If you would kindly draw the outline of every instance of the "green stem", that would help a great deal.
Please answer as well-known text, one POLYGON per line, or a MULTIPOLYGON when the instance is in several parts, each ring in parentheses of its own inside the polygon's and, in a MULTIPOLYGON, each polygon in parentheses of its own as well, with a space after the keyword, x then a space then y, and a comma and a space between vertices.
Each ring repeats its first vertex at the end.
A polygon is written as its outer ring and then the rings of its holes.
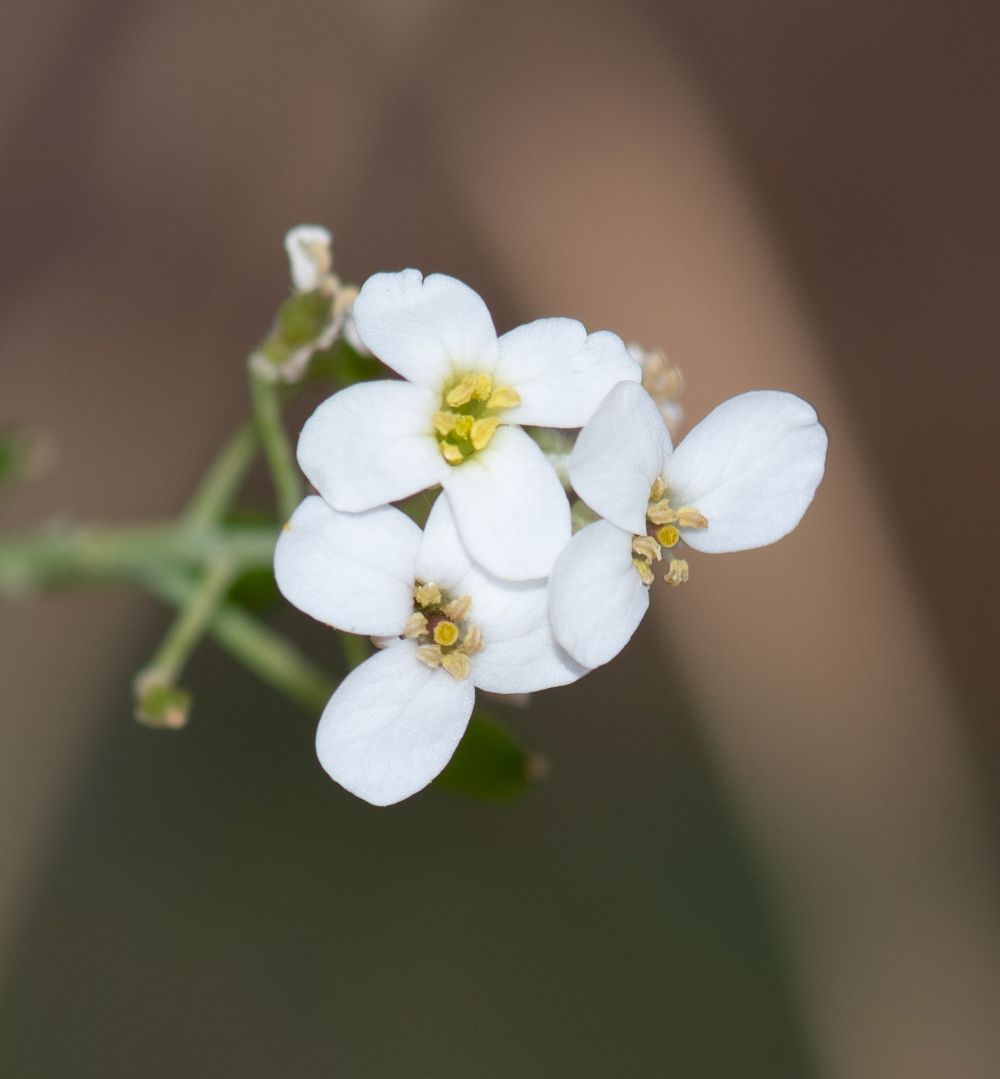
POLYGON ((234 575, 232 567, 225 563, 214 563, 207 566, 202 578, 188 598, 150 663, 137 677, 137 687, 148 684, 173 685, 194 649, 205 633, 216 609, 231 585, 234 575))
MULTIPOLYGON (((318 665, 306 657, 289 641, 234 604, 222 603, 215 611, 208 624, 210 635, 235 658, 274 688, 294 700, 312 714, 320 714, 336 687, 337 681, 318 665)), ((188 602, 197 585, 184 575, 173 573, 160 573, 148 583, 162 598, 175 605, 182 606, 188 602)))
POLYGON ((258 444, 256 431, 253 424, 249 422, 244 424, 233 434, 219 453, 191 499, 183 515, 188 524, 206 526, 218 524, 226 515, 254 459, 258 444))
POLYGON ((276 383, 260 372, 254 362, 257 354, 251 354, 247 364, 256 430, 261 442, 276 491, 281 519, 287 521, 304 496, 304 486, 282 418, 276 383))
POLYGON ((55 586, 84 582, 142 582, 163 565, 186 565, 199 568, 213 562, 226 562, 237 572, 270 566, 279 530, 272 526, 230 526, 209 528, 180 523, 106 528, 79 526, 49 526, 0 541, 0 595, 15 596, 55 586))

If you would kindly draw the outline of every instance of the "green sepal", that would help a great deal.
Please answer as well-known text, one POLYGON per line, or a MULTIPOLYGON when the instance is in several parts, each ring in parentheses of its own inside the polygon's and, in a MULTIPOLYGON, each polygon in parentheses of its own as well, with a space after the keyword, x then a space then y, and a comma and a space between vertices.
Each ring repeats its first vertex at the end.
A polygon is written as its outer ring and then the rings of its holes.
POLYGON ((315 341, 331 322, 333 298, 317 289, 312 291, 293 295, 282 304, 278 313, 278 334, 285 345, 294 350, 315 341))
POLYGON ((498 803, 516 798, 532 785, 540 772, 538 759, 529 755, 504 727, 478 707, 469 722, 467 730, 449 763, 432 784, 438 790, 480 801, 498 803))
POLYGON ((153 682, 145 686, 137 687, 135 718, 148 727, 164 729, 178 729, 186 725, 191 705, 191 694, 182 688, 157 682, 153 682))
POLYGON ((374 357, 361 355, 345 341, 339 339, 331 348, 315 353, 310 362, 310 378, 330 378, 341 388, 360 382, 384 379, 389 376, 385 367, 374 357))

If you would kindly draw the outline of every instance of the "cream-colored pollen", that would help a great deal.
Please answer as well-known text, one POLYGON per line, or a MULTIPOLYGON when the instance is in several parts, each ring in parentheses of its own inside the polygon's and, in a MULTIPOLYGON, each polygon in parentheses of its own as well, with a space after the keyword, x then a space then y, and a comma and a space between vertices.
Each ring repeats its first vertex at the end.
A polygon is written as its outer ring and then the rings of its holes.
POLYGON ((703 529, 708 527, 708 521, 698 510, 690 507, 683 507, 677 511, 677 522, 681 528, 688 528, 703 529))
POLYGON ((643 558, 633 558, 633 563, 636 568, 643 583, 648 586, 652 584, 655 578, 648 562, 643 558))
POLYGON ((459 631, 454 622, 445 620, 436 624, 433 631, 433 639, 435 643, 445 647, 449 647, 455 644, 459 637, 459 631))
POLYGON ((453 431, 459 418, 455 413, 444 411, 440 411, 433 414, 431 418, 431 422, 436 431, 444 438, 453 431))
POLYGON ((677 528, 673 525, 665 525, 658 529, 655 535, 656 540, 664 547, 670 548, 674 546, 679 542, 680 534, 677 528))
POLYGON ((468 630, 461 646, 461 651, 471 654, 481 651, 483 648, 483 641, 481 629, 478 625, 473 624, 469 626, 468 630))
POLYGON ((632 549, 634 553, 650 562, 661 559, 660 546, 654 538, 646 535, 641 536, 633 536, 632 549))
POLYGON ((442 608, 442 613, 448 618, 454 620, 464 620, 471 608, 472 602, 470 595, 463 595, 442 608))
POLYGON ((403 631, 402 636, 407 639, 415 639, 425 634, 427 629, 427 620, 424 614, 420 612, 415 612, 408 621, 403 631))
MULTIPOLYGON (((474 449, 481 450, 487 446, 492 439, 499 425, 497 418, 487 417, 475 421, 471 426, 471 439, 474 449)), ((471 417, 463 417, 463 419, 471 419, 471 417)))
POLYGON ((469 664, 468 657, 461 651, 455 651, 442 656, 441 661, 441 665, 456 681, 466 679, 469 673, 469 664))
POLYGON ((519 394, 511 387, 498 387, 489 398, 487 407, 491 409, 500 408, 510 408, 518 406, 521 402, 519 394))
POLYGON ((671 559, 668 569, 668 573, 664 577, 664 581, 671 586, 677 586, 687 581, 689 577, 689 567, 687 561, 682 559, 671 559))
POLYGON ((478 376, 470 374, 465 376, 460 382, 449 391, 445 398, 446 403, 452 407, 460 407, 467 404, 472 399, 477 388, 478 376))
POLYGON ((475 387, 472 396, 473 400, 488 401, 491 397, 493 391, 492 376, 481 372, 476 378, 475 387))
POLYGON ((435 668, 441 665, 444 658, 440 646, 434 645, 426 645, 417 649, 415 655, 418 660, 431 668, 435 668))
POLYGON ((435 583, 431 582, 417 585, 414 590, 414 598, 418 605, 422 607, 427 607, 437 605, 441 603, 442 597, 441 588, 435 583))
POLYGON ((456 434, 462 438, 468 438, 472 433, 476 422, 474 417, 467 415, 461 415, 456 417, 454 428, 456 434))
POLYGON ((464 460, 464 456, 459 448, 449 443, 440 443, 441 454, 448 463, 455 466, 464 460))
POLYGON ((650 493, 649 501, 654 503, 662 499, 667 490, 667 484, 658 476, 653 483, 650 493))
POLYGON ((678 520, 678 514, 669 505, 668 500, 664 499, 650 505, 647 510, 647 519, 656 525, 672 524, 678 520))

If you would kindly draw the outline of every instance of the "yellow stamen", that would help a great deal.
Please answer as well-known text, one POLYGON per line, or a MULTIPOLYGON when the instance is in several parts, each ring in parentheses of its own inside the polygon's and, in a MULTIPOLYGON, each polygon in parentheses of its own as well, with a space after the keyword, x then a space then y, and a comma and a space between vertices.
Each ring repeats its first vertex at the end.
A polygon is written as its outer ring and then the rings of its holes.
POLYGON ((468 658, 462 651, 456 651, 442 656, 441 661, 441 666, 456 680, 462 680, 468 677, 469 671, 469 663, 468 658))
POLYGON ((435 583, 431 582, 417 585, 414 591, 414 596, 416 603, 422 607, 434 606, 440 604, 442 599, 442 595, 440 587, 435 583))
MULTIPOLYGON (((492 439, 499 425, 499 421, 495 418, 489 417, 476 420, 471 429, 471 440, 475 450, 481 450, 487 446, 492 439)), ((471 419, 471 417, 463 417, 463 419, 471 419)))
POLYGON ((664 499, 649 506, 647 510, 647 518, 654 524, 658 525, 671 524, 678 520, 678 513, 670 508, 668 500, 664 499))
POLYGON ((424 614, 420 612, 415 612, 408 621, 403 631, 402 636, 408 639, 414 639, 418 638, 426 633, 427 625, 427 620, 424 614))
POLYGON ((660 548, 659 545, 653 537, 645 536, 634 536, 632 543, 632 549, 635 553, 650 563, 654 560, 661 560, 660 548))
POLYGON ((666 525, 657 530, 655 536, 656 540, 664 547, 670 548, 676 545, 680 538, 680 534, 677 528, 672 525, 666 525))
POLYGON ((667 490, 667 486, 663 480, 658 476, 654 481, 651 489, 649 502, 657 502, 662 499, 667 490))
POLYGON ((455 428, 455 433, 462 438, 468 438, 473 430, 476 421, 472 416, 466 415, 456 417, 455 428))
POLYGON ((436 431, 444 438, 455 429, 458 417, 455 413, 443 411, 440 411, 433 414, 431 418, 431 422, 436 431))
POLYGON ((291 524, 286 522, 283 526, 283 530, 286 531, 291 531, 291 524))
POLYGON ((476 378, 476 382, 472 397, 477 400, 484 401, 488 401, 491 397, 493 390, 491 376, 482 372, 476 378))
POLYGON ((708 527, 708 520, 697 510, 690 507, 682 507, 677 514, 677 521, 681 528, 688 528, 703 529, 708 527))
POLYGON ((633 558, 633 562, 644 584, 648 586, 652 584, 655 578, 648 562, 642 558, 633 558))
POLYGON ((426 645, 417 649, 415 655, 418 660, 431 668, 435 668, 441 665, 445 657, 443 655, 440 647, 436 645, 426 645))
POLYGON ((446 403, 452 407, 460 407, 466 404, 472 399, 477 387, 478 377, 471 374, 465 376, 445 397, 446 403))
POLYGON ((440 443, 440 451, 445 460, 451 465, 456 465, 460 463, 464 460, 464 456, 459 448, 449 443, 440 443))
POLYGON ((669 585, 674 586, 680 585, 688 580, 689 576, 689 567, 687 561, 682 559, 671 559, 668 572, 664 577, 665 582, 669 585))
POLYGON ((472 604, 471 596, 463 595, 442 608, 443 613, 450 619, 455 620, 463 620, 468 614, 472 604))
POLYGON ((446 620, 438 623, 435 627, 433 633, 433 639, 435 643, 448 648, 457 642, 459 635, 458 627, 452 622, 446 620))
POLYGON ((467 654, 472 654, 483 649, 483 642, 481 628, 474 624, 469 626, 468 630, 461 646, 461 651, 467 654))
POLYGON ((502 408, 510 408, 515 407, 521 403, 521 399, 517 391, 510 387, 498 387, 489 398, 487 407, 491 409, 502 408))

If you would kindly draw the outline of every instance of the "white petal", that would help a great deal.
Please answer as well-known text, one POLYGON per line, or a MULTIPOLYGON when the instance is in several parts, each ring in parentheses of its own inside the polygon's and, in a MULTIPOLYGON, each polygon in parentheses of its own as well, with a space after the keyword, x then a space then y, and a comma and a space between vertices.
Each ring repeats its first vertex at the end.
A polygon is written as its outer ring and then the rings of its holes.
POLYGON ((623 382, 615 386, 580 433, 570 457, 569 470, 574 490, 591 509, 619 527, 635 534, 644 534, 646 530, 645 517, 651 487, 671 449, 671 440, 661 413, 649 394, 637 383, 623 382))
POLYGON ((447 497, 441 494, 436 500, 427 519, 416 561, 416 576, 420 581, 436 583, 449 590, 455 590, 472 567, 472 561, 461 541, 447 497))
POLYGON ((429 420, 438 405, 437 396, 425 388, 400 381, 379 381, 356 384, 333 395, 319 406, 303 427, 297 450, 298 461, 304 473, 329 504, 342 511, 358 512, 401 499, 439 483, 450 468, 442 457, 429 420))
POLYGON ((439 391, 445 382, 456 375, 471 372, 492 372, 496 363, 497 341, 492 319, 483 300, 468 286, 450 276, 435 274, 424 279, 418 270, 408 269, 397 273, 377 273, 366 281, 354 303, 353 311, 356 329, 362 341, 383 362, 411 381, 439 391))
POLYGON ((431 669, 415 658, 416 646, 412 641, 401 641, 373 655, 345 678, 325 708, 316 733, 316 750, 321 764, 331 777, 354 794, 375 805, 389 805, 411 796, 431 782, 448 763, 466 728, 474 703, 474 687, 468 679, 457 681, 442 668, 431 669))
POLYGON ((274 555, 275 580, 286 599, 312 617, 350 632, 368 635, 400 634, 412 612, 414 565, 421 538, 420 529, 401 512, 389 506, 358 514, 338 513, 317 496, 310 496, 303 501, 279 536, 274 555))
POLYGON ((608 662, 624 648, 639 625, 649 605, 648 589, 644 586, 632 561, 632 534, 617 528, 607 521, 597 521, 578 532, 556 563, 549 582, 549 611, 555 637, 573 658, 587 667, 596 667, 608 662))
POLYGON ((500 427, 489 446, 453 469, 442 480, 463 542, 470 555, 492 574, 508 581, 546 577, 571 534, 569 505, 556 473, 536 444, 518 427, 500 427))
POLYGON ((686 436, 667 463, 664 473, 672 506, 689 505, 699 510, 708 520, 708 529, 682 529, 682 537, 696 550, 713 553, 743 550, 770 544, 794 529, 807 509, 824 472, 828 437, 810 405, 793 394, 775 391, 757 391, 737 396, 721 404, 686 436))
POLYGON ((639 383, 642 369, 629 354, 621 338, 607 330, 588 335, 582 322, 567 318, 547 318, 511 330, 499 339, 499 358, 494 376, 495 384, 515 387, 521 398, 521 405, 505 414, 505 419, 518 424, 571 428, 583 426, 613 386, 623 380, 639 383))
POLYGON ((471 657, 471 680, 483 690, 500 693, 527 693, 573 682, 586 673, 587 669, 574 662, 554 640, 549 623, 546 585, 544 581, 507 582, 490 577, 475 566, 460 584, 459 591, 469 594, 473 602, 467 619, 481 628, 484 649, 471 657))
POLYGON ((329 230, 322 226, 312 225, 302 225, 289 230, 285 237, 284 243, 289 260, 292 280, 296 289, 300 291, 310 291, 318 286, 321 273, 329 270, 329 261, 322 272, 309 248, 315 246, 326 248, 328 253, 332 242, 332 236, 329 230))

